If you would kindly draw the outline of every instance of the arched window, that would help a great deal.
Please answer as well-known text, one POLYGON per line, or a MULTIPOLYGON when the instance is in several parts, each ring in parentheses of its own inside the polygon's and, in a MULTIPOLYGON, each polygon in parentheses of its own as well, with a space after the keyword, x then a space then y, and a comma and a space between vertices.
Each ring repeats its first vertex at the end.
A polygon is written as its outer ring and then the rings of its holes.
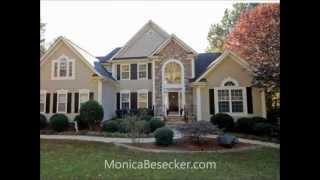
POLYGON ((70 79, 74 79, 75 68, 75 64, 73 59, 71 59, 64 55, 61 55, 57 60, 53 60, 52 63, 52 79, 64 79, 62 80, 70 79))
POLYGON ((165 69, 165 80, 167 84, 179 84, 181 83, 182 71, 181 67, 178 63, 174 62, 169 62, 171 63, 166 64, 165 69))
POLYGON ((228 81, 224 83, 224 86, 235 86, 235 83, 231 81, 228 81))

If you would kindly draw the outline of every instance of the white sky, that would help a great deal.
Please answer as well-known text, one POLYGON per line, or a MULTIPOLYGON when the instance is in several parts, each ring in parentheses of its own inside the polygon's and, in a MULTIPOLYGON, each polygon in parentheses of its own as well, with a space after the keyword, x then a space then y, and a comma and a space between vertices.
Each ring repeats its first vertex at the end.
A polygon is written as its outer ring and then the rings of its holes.
POLYGON ((99 56, 103 56, 116 47, 122 46, 150 19, 151 19, 170 34, 173 33, 197 51, 203 53, 208 45, 207 36, 210 24, 219 22, 223 15, 225 8, 232 8, 232 2, 228 1, 224 2, 196 1, 188 1, 184 2, 180 1, 171 2, 165 1, 158 1, 152 2, 142 1, 128 2, 122 1, 118 2, 114 1, 58 1, 41 1, 41 21, 46 23, 46 30, 44 35, 47 43, 51 42, 55 38, 61 35, 66 37, 74 42, 94 55, 99 56))

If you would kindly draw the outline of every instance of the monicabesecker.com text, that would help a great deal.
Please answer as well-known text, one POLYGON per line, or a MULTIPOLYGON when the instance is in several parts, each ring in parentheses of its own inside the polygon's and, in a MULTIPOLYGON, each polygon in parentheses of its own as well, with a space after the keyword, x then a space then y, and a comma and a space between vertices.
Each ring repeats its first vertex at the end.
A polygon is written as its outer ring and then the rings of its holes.
POLYGON ((195 162, 187 161, 188 162, 182 161, 177 161, 175 158, 173 161, 165 162, 152 161, 148 160, 138 161, 134 161, 130 160, 126 161, 117 161, 113 160, 111 161, 105 160, 105 161, 104 165, 106 169, 138 169, 136 170, 143 169, 179 169, 177 170, 182 169, 182 170, 187 169, 216 169, 216 162, 203 162, 193 161, 195 162))

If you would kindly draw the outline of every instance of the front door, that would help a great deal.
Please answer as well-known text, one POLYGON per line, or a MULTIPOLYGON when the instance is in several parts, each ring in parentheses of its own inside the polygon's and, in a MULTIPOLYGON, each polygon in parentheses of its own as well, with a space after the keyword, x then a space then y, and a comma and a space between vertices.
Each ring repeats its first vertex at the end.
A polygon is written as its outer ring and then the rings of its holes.
POLYGON ((168 92, 169 104, 169 112, 177 112, 179 111, 179 107, 178 92, 168 92))

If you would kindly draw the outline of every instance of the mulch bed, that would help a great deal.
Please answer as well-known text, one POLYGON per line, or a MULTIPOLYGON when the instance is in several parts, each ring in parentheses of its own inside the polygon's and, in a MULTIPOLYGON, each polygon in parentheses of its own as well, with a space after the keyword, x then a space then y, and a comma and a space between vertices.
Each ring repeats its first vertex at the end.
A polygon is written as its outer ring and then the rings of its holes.
POLYGON ((201 144, 196 144, 192 139, 188 137, 184 137, 184 138, 174 140, 174 144, 167 146, 161 146, 157 145, 154 143, 148 143, 132 144, 127 143, 126 145, 129 145, 142 148, 149 149, 168 150, 174 150, 193 151, 211 151, 220 150, 233 149, 237 149, 247 147, 253 147, 257 145, 245 143, 240 142, 231 148, 225 147, 219 145, 216 138, 202 138, 202 140, 201 144))

